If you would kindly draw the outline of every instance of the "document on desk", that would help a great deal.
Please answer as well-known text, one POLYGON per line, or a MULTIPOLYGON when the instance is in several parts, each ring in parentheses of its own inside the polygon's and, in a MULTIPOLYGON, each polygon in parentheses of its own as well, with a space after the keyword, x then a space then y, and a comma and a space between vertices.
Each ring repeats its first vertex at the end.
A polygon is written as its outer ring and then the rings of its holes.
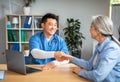
POLYGON ((5 75, 5 71, 4 70, 0 70, 0 80, 3 80, 5 75))

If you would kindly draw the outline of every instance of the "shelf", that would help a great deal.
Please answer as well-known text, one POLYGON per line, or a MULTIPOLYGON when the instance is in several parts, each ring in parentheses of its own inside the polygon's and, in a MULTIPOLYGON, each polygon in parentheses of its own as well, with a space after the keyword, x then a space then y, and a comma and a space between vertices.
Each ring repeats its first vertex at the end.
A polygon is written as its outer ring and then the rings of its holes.
POLYGON ((19 30, 19 28, 7 28, 7 30, 19 30))
POLYGON ((6 42, 9 44, 19 43, 21 42, 6 42))
POLYGON ((22 28, 19 30, 33 30, 33 28, 22 28))

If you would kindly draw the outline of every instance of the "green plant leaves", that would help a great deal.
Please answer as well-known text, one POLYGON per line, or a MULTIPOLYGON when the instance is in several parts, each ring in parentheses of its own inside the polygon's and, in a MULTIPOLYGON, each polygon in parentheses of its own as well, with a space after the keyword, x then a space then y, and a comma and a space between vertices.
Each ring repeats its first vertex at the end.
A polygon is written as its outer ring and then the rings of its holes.
POLYGON ((65 40, 69 49, 71 52, 79 48, 80 46, 82 49, 82 40, 85 39, 85 38, 81 32, 80 33, 81 21, 80 23, 79 19, 69 18, 67 18, 67 27, 66 27, 62 30, 66 31, 64 32, 65 38, 65 40))

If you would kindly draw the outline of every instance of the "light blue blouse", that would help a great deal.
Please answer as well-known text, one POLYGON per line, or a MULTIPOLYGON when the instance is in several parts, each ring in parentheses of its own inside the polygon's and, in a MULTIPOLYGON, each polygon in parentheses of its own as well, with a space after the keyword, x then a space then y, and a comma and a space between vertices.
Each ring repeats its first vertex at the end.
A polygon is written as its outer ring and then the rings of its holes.
POLYGON ((85 71, 85 70, 78 73, 78 75, 87 79, 91 80, 95 82, 120 82, 120 47, 110 38, 112 37, 107 37, 104 42, 101 43, 103 44, 98 44, 96 47, 96 49, 92 57, 87 61, 83 60, 84 59, 79 59, 74 57, 72 61, 72 63, 76 64, 77 65, 86 69, 88 71, 85 71), (95 64, 93 67, 93 62, 95 57, 96 57, 97 54, 97 59, 95 64))
MULTIPOLYGON (((68 54, 68 49, 65 42, 63 38, 62 38, 56 34, 55 33, 49 41, 47 41, 47 40, 43 33, 43 32, 39 33, 38 33, 34 35, 30 38, 29 43, 30 53, 33 48, 34 49, 38 49, 46 51, 61 51, 67 54, 68 54)), ((30 57, 32 61, 31 63, 34 64, 45 64, 54 60, 56 59, 54 58, 39 59, 33 58, 31 54, 30 55, 30 57)))

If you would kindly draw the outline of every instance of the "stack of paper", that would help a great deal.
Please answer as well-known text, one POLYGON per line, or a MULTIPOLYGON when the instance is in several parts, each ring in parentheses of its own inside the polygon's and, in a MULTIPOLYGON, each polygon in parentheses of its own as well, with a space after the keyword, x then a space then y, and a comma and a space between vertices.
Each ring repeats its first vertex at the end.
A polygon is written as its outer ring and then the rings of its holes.
POLYGON ((4 70, 0 70, 0 80, 3 80, 5 75, 5 71, 4 70))

